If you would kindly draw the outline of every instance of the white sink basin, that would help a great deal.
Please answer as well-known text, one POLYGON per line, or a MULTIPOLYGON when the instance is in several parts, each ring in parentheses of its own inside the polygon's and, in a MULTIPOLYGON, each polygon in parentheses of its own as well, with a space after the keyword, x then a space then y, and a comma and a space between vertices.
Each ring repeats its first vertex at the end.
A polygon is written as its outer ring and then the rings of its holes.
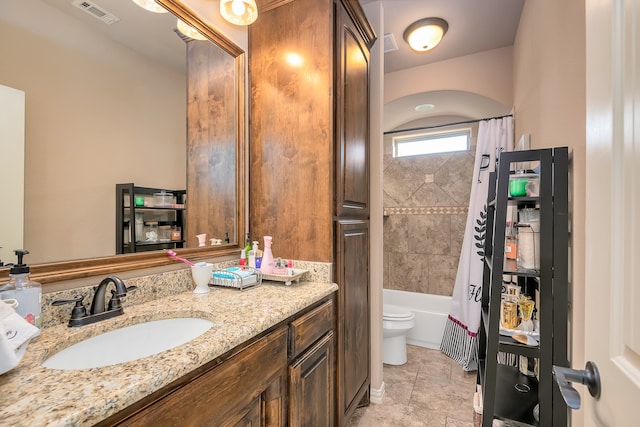
POLYGON ((107 332, 80 342, 55 354, 43 362, 43 366, 51 369, 74 370, 94 368, 118 364, 146 357, 177 347, 194 339, 206 332, 213 326, 213 322, 205 319, 195 318, 174 318, 136 324, 107 332))

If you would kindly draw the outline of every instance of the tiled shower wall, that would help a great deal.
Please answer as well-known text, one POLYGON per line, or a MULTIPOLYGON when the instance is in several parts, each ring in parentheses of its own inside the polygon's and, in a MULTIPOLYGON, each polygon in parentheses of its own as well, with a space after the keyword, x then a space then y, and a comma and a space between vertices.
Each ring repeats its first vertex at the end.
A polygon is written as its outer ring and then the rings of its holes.
POLYGON ((392 158, 392 138, 387 136, 385 140, 385 162, 383 176, 384 198, 384 288, 450 296, 452 295, 463 238, 470 194, 474 164, 475 138, 469 151, 398 158, 392 158))

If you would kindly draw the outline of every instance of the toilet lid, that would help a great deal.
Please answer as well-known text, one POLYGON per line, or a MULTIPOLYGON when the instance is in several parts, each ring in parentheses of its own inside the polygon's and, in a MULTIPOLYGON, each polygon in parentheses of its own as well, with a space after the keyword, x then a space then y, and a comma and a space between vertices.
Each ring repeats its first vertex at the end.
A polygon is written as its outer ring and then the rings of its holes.
POLYGON ((404 319, 413 318, 414 316, 412 312, 404 308, 395 305, 383 304, 383 319, 390 319, 397 320, 404 319))

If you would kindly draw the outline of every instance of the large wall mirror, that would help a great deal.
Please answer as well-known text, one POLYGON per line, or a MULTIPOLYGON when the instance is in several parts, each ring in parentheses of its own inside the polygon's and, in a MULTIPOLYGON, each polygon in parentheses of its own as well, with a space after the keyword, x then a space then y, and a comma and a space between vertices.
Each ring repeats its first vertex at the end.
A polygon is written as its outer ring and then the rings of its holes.
MULTIPOLYGON (((0 5, 0 35, 5 41, 0 48, 4 66, 0 70, 0 85, 25 91, 24 247, 31 252, 25 260, 32 265, 33 276, 43 283, 161 265, 171 262, 163 251, 116 255, 116 184, 130 182, 140 186, 187 191, 185 238, 187 247, 179 251, 195 259, 234 253, 244 244, 245 220, 245 60, 243 50, 202 20, 180 0, 158 0, 170 13, 155 13, 144 10, 130 0, 99 0, 86 2, 70 0, 23 0, 0 5), (230 244, 199 248, 195 236, 198 232, 221 238, 228 232, 230 244), (207 38, 201 42, 176 31, 178 17, 207 38), (84 3, 100 9, 88 11, 74 5, 84 3)), ((12 183, 21 178, 0 176, 6 190, 5 204, 10 204, 12 183)), ((3 247, 2 261, 12 263, 11 247, 3 247)), ((0 268, 0 277, 7 276, 7 269, 0 268)), ((4 246, 0 229, 0 246, 4 246)))

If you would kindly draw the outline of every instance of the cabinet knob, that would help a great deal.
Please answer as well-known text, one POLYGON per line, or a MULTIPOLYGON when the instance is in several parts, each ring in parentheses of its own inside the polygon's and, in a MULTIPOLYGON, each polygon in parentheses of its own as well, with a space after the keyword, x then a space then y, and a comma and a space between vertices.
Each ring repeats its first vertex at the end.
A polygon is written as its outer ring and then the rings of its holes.
POLYGON ((580 395, 574 387, 569 383, 574 382, 578 382, 587 386, 591 396, 597 399, 600 397, 601 387, 600 375, 595 362, 588 361, 584 370, 577 370, 565 367, 553 366, 552 371, 558 385, 561 393, 568 407, 572 409, 579 409, 581 404, 580 399, 580 395))

